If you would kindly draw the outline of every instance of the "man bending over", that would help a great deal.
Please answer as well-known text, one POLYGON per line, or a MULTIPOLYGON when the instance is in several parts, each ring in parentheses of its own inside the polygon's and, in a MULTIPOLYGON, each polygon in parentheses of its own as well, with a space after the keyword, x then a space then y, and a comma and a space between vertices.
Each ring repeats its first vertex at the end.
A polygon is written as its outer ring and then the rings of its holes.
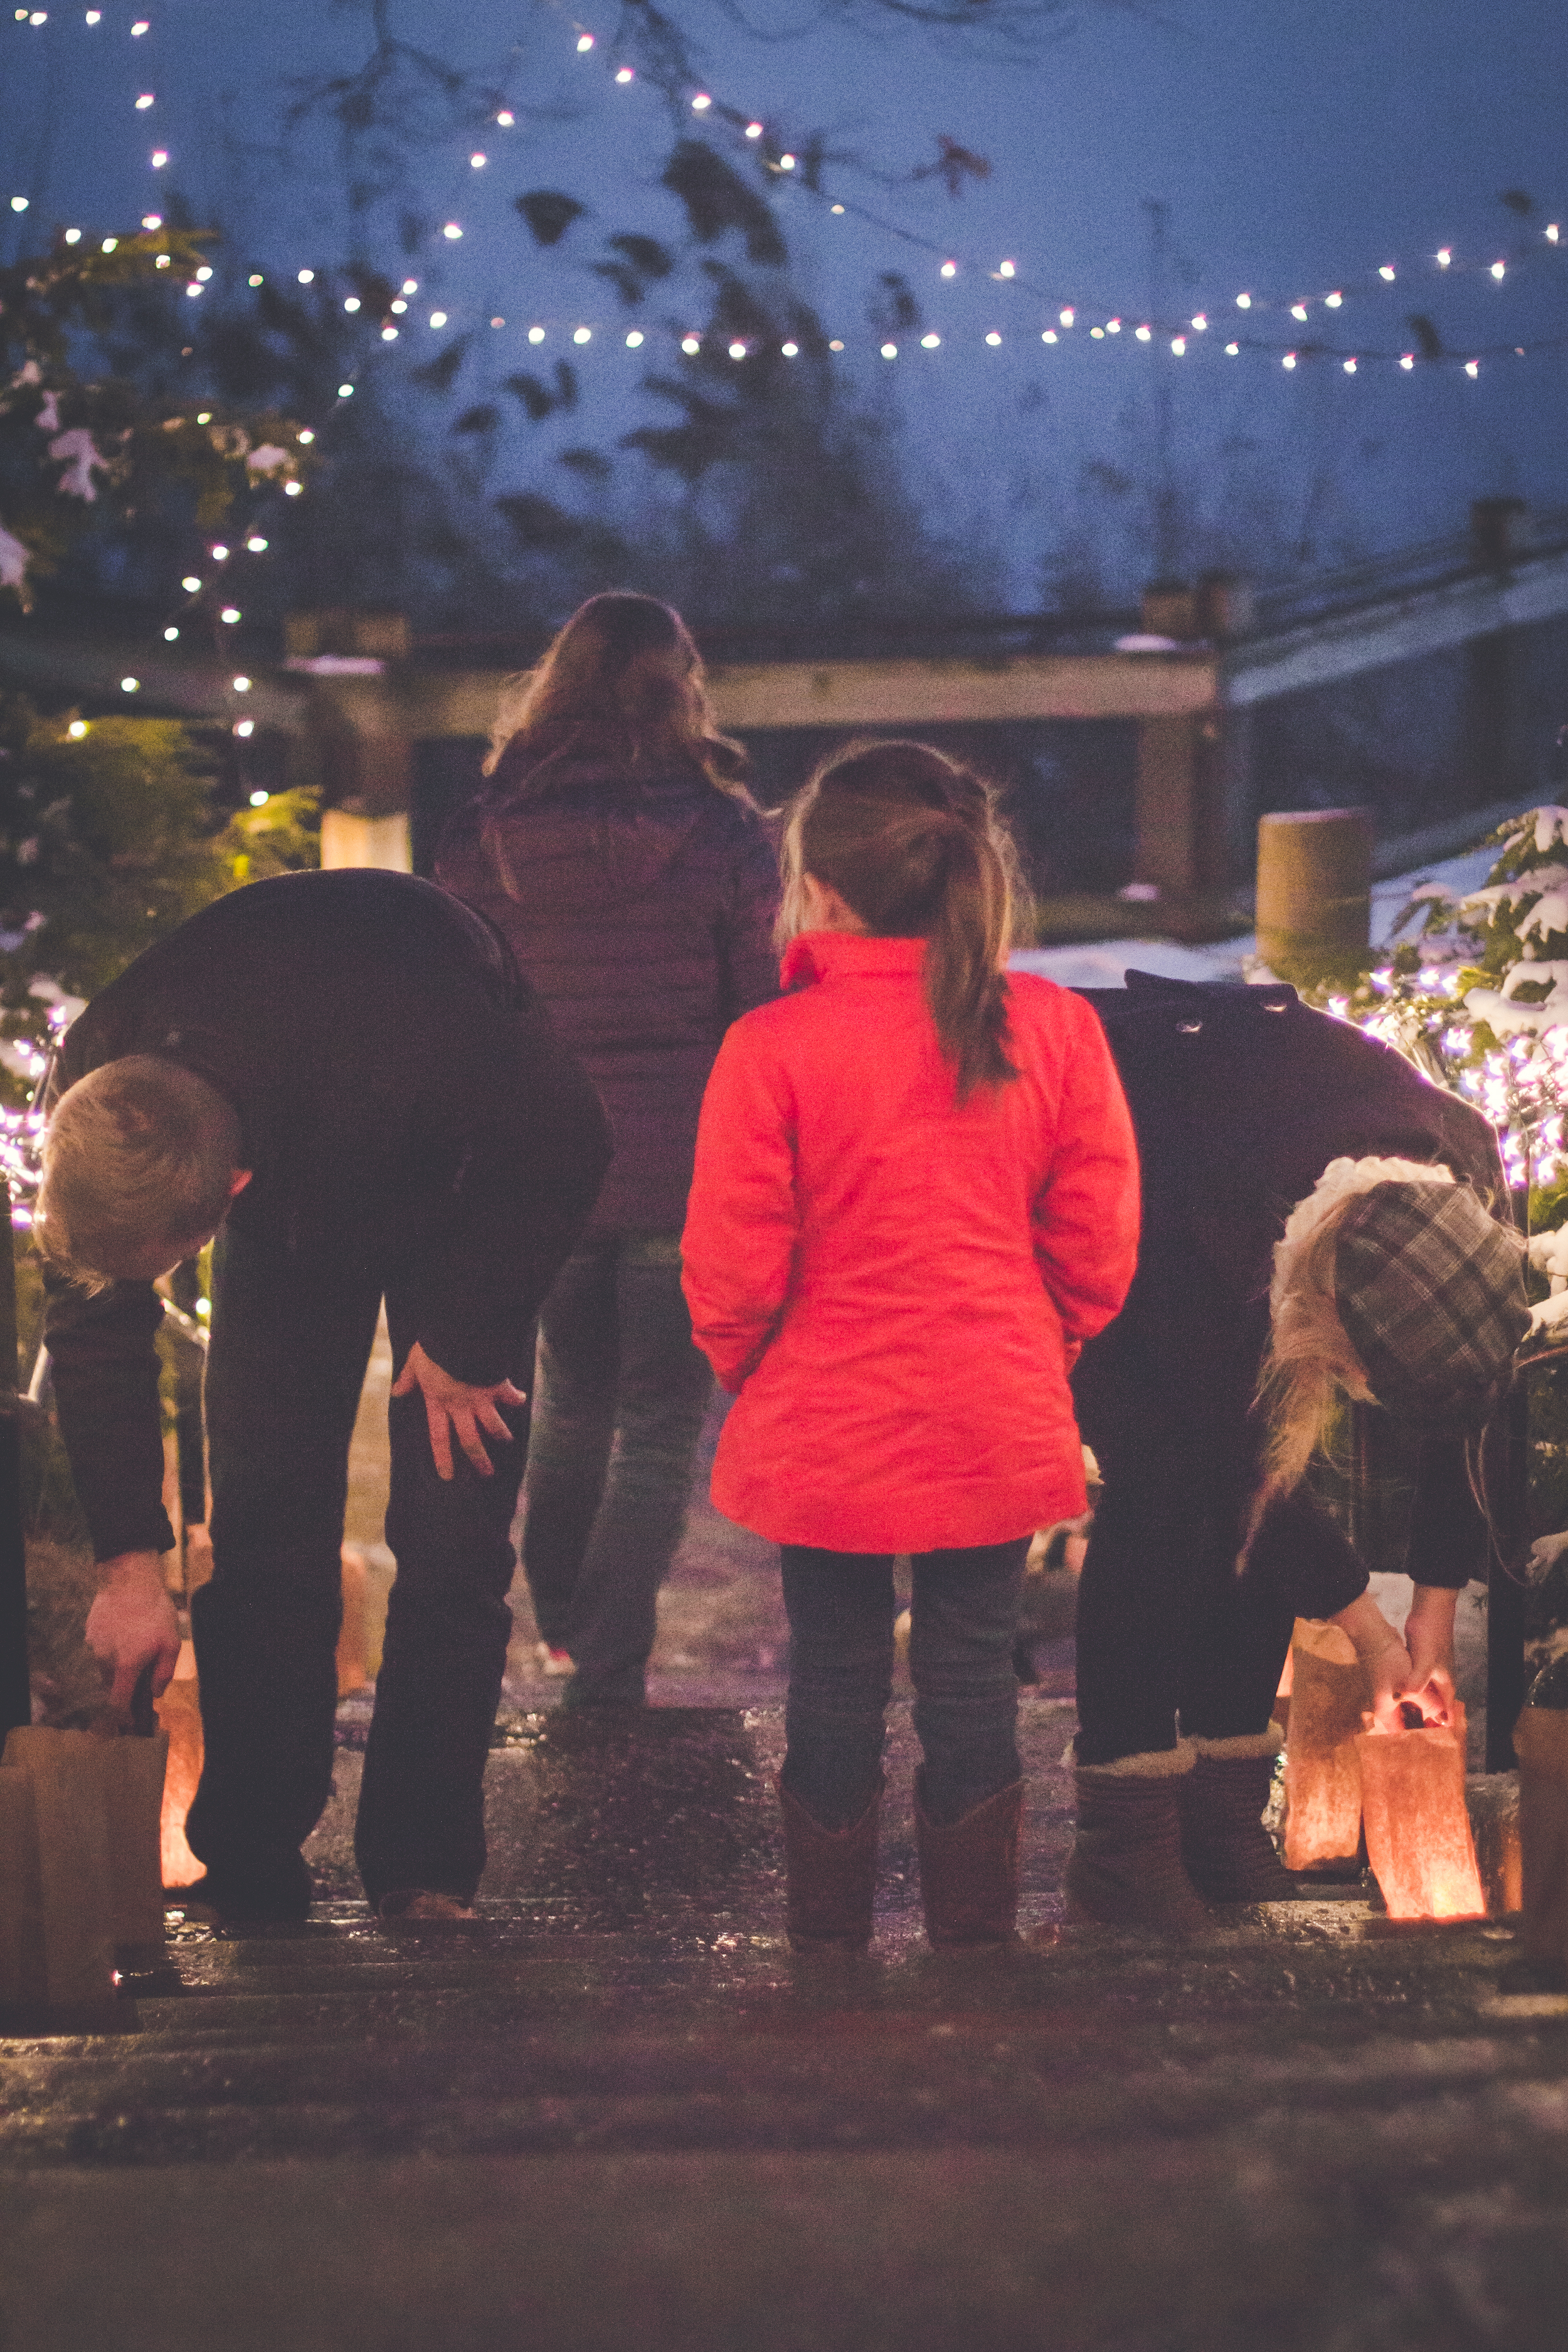
POLYGON ((300 1850, 330 1793, 348 1447, 382 1299, 395 1360, 387 1538, 397 1560, 356 1824, 356 1857, 371 1904, 384 1916, 464 1916, 485 1864, 481 1784, 510 1629, 510 1527, 525 1451, 532 1316, 590 1212, 611 1153, 598 1098, 488 926, 431 884, 379 871, 346 870, 267 879, 217 901, 138 958, 71 1025, 49 1093, 38 1236, 48 1264, 47 1328, 61 1429, 102 1570, 87 1631, 122 1707, 149 1665, 156 1692, 171 1678, 179 1637, 159 1558, 174 1541, 163 1507, 154 1279, 216 1235, 206 1389, 214 1576, 192 1599, 205 1759, 185 1835, 206 1868, 202 1895, 228 1918, 301 1918, 311 1884, 300 1850))

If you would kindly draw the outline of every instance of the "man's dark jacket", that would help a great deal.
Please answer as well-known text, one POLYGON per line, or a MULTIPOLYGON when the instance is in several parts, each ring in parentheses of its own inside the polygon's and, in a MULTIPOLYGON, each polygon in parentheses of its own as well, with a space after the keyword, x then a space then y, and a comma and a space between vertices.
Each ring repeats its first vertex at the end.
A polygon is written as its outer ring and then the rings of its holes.
POLYGON ((616 1159, 594 1213, 596 1227, 676 1233, 684 1223, 701 1099, 721 1039, 733 1019, 778 993, 778 960, 771 936, 779 894, 777 863, 757 815, 714 787, 697 767, 637 782, 600 761, 552 762, 549 793, 531 796, 522 747, 514 745, 502 759, 486 793, 453 817, 436 861, 438 880, 498 926, 567 1044, 596 1084, 611 1121, 616 1159))
MULTIPOLYGON (((515 1369, 517 1343, 591 1210, 611 1153, 599 1099, 490 927, 431 883, 359 868, 269 878, 218 900, 139 957, 70 1026, 50 1090, 50 1102, 89 1070, 133 1053, 175 1061, 206 1079, 237 1110, 250 1183, 230 1207, 227 1223, 257 1244, 328 1269, 348 1256, 413 1295, 425 1352, 458 1380, 490 1386, 515 1369)), ((163 1309, 149 1284, 121 1282, 93 1297, 52 1276, 47 1327, 61 1426, 100 1559, 173 1542, 160 1498, 163 1474, 153 1339, 163 1309)))
MULTIPOLYGON (((1348 1024, 1303 1006, 1289 987, 1170 982, 1130 971, 1125 991, 1085 991, 1105 1025, 1137 1129, 1142 1172, 1143 1223, 1139 1268, 1123 1313, 1085 1349, 1073 1381, 1080 1424, 1109 1478, 1136 1479, 1157 1457, 1190 1465, 1204 1487, 1204 1528, 1192 1530, 1195 1545, 1217 1544, 1234 1559, 1258 1475, 1262 1422, 1252 1407, 1268 1335, 1272 1254, 1292 1206, 1310 1194, 1331 1160, 1377 1155, 1446 1164, 1506 1221, 1507 1192, 1494 1130, 1479 1112, 1426 1079, 1401 1055, 1348 1024)), ((1301 1488, 1267 1519, 1253 1560, 1305 1617, 1336 1614, 1366 1587, 1366 1571, 1330 1517, 1301 1488)), ((1484 1569, 1484 1528, 1468 1493, 1460 1443, 1431 1440, 1422 1447, 1407 1565, 1420 1583, 1457 1587, 1484 1569)))

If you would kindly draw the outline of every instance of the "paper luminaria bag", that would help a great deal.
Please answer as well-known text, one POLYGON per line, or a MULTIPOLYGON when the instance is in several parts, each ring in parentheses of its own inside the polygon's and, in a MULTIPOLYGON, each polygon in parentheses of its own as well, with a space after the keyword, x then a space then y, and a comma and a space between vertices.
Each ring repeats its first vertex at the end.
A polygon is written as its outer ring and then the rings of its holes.
POLYGON ((1464 1707, 1455 1701, 1451 1724, 1395 1731, 1365 1730, 1357 1738, 1368 1859, 1392 1919, 1474 1918, 1486 1916, 1486 1905, 1465 1798, 1466 1730, 1464 1707))
POLYGON ((1347 1634, 1335 1625, 1300 1619, 1295 1623, 1291 1652, 1292 1676, 1285 1774, 1286 1814, 1283 1859, 1288 1869, 1298 1871, 1331 1863, 1353 1862, 1359 1850, 1362 1812, 1361 1771, 1356 1744, 1370 1696, 1368 1677, 1347 1634))

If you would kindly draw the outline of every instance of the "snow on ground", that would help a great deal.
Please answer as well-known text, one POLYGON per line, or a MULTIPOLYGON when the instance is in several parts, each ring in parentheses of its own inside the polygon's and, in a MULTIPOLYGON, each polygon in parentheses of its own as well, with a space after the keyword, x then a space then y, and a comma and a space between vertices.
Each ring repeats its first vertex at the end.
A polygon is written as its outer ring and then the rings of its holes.
MULTIPOLYGON (((1127 968, 1173 979, 1205 981, 1264 977, 1260 971, 1247 971, 1258 952, 1255 934, 1207 945, 1191 946, 1157 939, 1120 940, 1020 950, 1010 959, 1013 969, 1041 973, 1067 988, 1121 988, 1127 968)), ((1372 894, 1372 940, 1383 944, 1417 884, 1438 883, 1456 897, 1484 884, 1498 854, 1495 848, 1484 846, 1374 884, 1372 894)))

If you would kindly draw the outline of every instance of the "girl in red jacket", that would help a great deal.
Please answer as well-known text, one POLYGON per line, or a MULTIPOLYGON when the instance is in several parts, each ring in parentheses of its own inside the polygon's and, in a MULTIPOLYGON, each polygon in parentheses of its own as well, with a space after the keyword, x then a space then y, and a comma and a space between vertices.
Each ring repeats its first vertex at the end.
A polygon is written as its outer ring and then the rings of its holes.
POLYGON ((1080 1344, 1116 1315, 1134 1270, 1140 1192, 1131 1126, 1099 1020, 1085 1003, 1037 976, 1003 976, 1010 929, 1009 851, 984 785, 930 748, 894 742, 843 753, 811 780, 791 809, 784 845, 784 997, 744 1016, 725 1036, 705 1097, 682 1254, 695 1337, 735 1401, 719 1445, 712 1495, 729 1517, 780 1543, 793 1654, 781 1795, 786 1832, 790 1935, 795 1946, 864 1947, 870 1936, 884 1725, 893 1661, 894 1555, 911 1555, 914 1721, 924 1756, 915 1807, 927 1928, 934 1944, 1011 1942, 1015 1933, 1022 1794, 1011 1653, 1029 1534, 1086 1508, 1080 1446, 1067 1378, 1080 1344))

